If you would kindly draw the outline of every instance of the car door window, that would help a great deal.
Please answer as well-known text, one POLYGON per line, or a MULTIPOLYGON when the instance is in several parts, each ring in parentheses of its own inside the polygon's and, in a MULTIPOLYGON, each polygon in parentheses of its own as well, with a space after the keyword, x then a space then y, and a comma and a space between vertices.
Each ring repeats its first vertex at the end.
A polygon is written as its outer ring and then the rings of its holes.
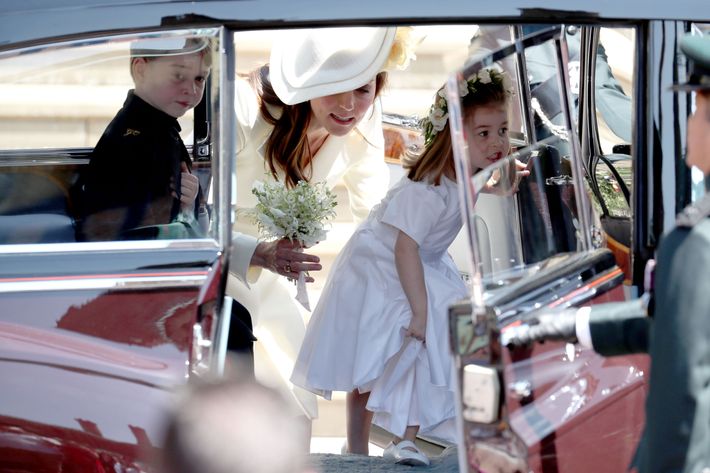
POLYGON ((584 28, 584 44, 587 60, 584 66, 588 72, 581 82, 581 92, 582 110, 590 109, 595 113, 587 113, 582 128, 582 146, 587 172, 589 188, 595 212, 599 237, 614 254, 618 265, 625 271, 627 281, 630 281, 631 213, 631 198, 633 191, 632 127, 634 123, 632 101, 634 94, 636 32, 634 28, 603 27, 599 28, 584 28))
POLYGON ((597 127, 596 141, 597 159, 593 159, 593 170, 599 192, 599 202, 601 213, 616 217, 630 217, 630 197, 632 189, 631 143, 632 115, 632 94, 635 34, 635 30, 631 28, 600 28, 594 60, 594 104, 597 127))
MULTIPOLYGON (((474 272, 480 279, 484 296, 506 286, 558 261, 557 256, 588 248, 591 242, 584 237, 588 223, 587 216, 579 212, 585 208, 585 202, 579 202, 581 177, 575 163, 578 146, 571 125, 571 110, 564 108, 568 87, 567 64, 558 62, 558 42, 565 42, 561 28, 542 27, 520 36, 524 52, 516 54, 516 47, 505 47, 478 61, 473 61, 459 73, 458 80, 472 75, 485 66, 505 69, 507 64, 517 64, 510 75, 516 78, 515 100, 511 100, 512 114, 516 113, 522 118, 519 128, 522 141, 513 139, 514 153, 472 175, 466 220, 471 236, 474 272), (544 78, 533 83, 521 79, 520 72, 532 57, 546 63, 547 73, 544 78), (550 88, 542 94, 539 87, 550 88)), ((472 157, 466 142, 453 140, 460 172, 465 177, 472 157)), ((452 95, 450 86, 448 98, 458 104, 458 116, 450 111, 451 124, 462 137, 470 134, 461 118, 461 101, 452 95)))
MULTIPOLYGON (((86 174, 94 149, 110 122, 122 107, 134 85, 131 75, 131 47, 138 41, 161 44, 166 41, 209 40, 214 46, 217 29, 171 31, 159 33, 73 40, 5 52, 0 55, 0 96, 3 102, 0 131, 0 244, 59 243, 95 240, 81 235, 80 229, 86 216, 84 211, 93 198, 82 195, 82 177, 86 174)), ((205 154, 191 163, 192 173, 198 178, 201 198, 195 200, 195 207, 205 215, 202 233, 143 231, 133 229, 156 224, 169 224, 175 221, 174 214, 165 219, 138 218, 119 233, 109 235, 101 240, 196 238, 211 237, 212 208, 210 196, 213 171, 209 144, 205 154)), ((116 201, 110 205, 112 213, 126 215, 126 204, 138 194, 140 180, 147 180, 155 165, 138 159, 130 152, 116 152, 115 172, 109 173, 102 186, 111 186, 116 201)), ((195 112, 191 109, 178 119, 174 141, 182 140, 192 149, 195 112)), ((137 140, 150 134, 131 125, 123 133, 134 133, 137 140)), ((163 206, 176 206, 175 199, 167 195, 163 206)), ((156 211, 151 200, 146 206, 145 215, 156 211)), ((182 192, 172 182, 166 184, 176 195, 182 192)), ((219 81, 211 81, 207 88, 217 90, 219 81)), ((153 155, 161 157, 163 147, 157 146, 153 155)), ((219 61, 214 60, 212 73, 218 68, 219 61)), ((152 118, 146 118, 145 123, 154 123, 152 118)), ((204 135, 201 140, 208 143, 204 135)))

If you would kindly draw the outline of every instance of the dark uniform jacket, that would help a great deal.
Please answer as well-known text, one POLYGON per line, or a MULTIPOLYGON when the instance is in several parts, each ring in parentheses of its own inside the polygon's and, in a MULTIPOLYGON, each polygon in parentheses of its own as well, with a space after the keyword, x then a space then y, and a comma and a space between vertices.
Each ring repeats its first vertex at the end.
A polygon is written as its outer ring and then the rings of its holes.
POLYGON ((130 238, 151 238, 133 229, 150 225, 168 224, 175 219, 179 211, 179 203, 182 161, 190 167, 190 158, 179 135, 180 127, 176 119, 153 107, 130 91, 123 106, 107 127, 92 153, 89 165, 80 178, 77 194, 80 215, 79 236, 80 240, 110 240, 130 238))
POLYGON ((649 339, 649 352, 651 359, 651 373, 649 391, 646 403, 646 427, 638 450, 636 463, 640 473, 655 472, 678 472, 699 473, 710 466, 710 217, 710 196, 706 196, 701 202, 688 208, 679 216, 676 229, 666 236, 659 248, 655 281, 655 305, 653 326, 649 339))
POLYGON ((654 306, 652 322, 638 310, 638 304, 627 303, 628 310, 624 313, 623 304, 594 306, 590 317, 590 327, 594 349, 605 355, 642 350, 646 342, 651 361, 649 391, 646 402, 646 424, 634 463, 640 473, 669 473, 676 472, 693 473, 710 472, 710 195, 706 195, 704 199, 684 210, 677 220, 677 226, 662 241, 658 251, 654 288, 654 306))

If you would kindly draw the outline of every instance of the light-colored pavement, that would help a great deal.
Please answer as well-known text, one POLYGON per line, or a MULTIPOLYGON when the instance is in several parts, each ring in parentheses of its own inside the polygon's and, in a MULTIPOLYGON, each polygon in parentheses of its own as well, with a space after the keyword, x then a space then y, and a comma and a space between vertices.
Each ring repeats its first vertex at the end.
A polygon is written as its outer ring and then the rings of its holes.
POLYGON ((427 467, 413 467, 394 464, 378 456, 347 455, 333 454, 310 454, 311 467, 318 473, 356 473, 379 472, 411 472, 420 471, 430 473, 459 473, 457 453, 456 448, 448 448, 439 455, 430 457, 431 465, 427 467))
MULTIPOLYGON (((315 454, 340 454, 346 440, 345 437, 312 437, 310 443, 310 453, 315 454)), ((369 454, 372 456, 382 456, 383 448, 373 443, 369 443, 369 454)))

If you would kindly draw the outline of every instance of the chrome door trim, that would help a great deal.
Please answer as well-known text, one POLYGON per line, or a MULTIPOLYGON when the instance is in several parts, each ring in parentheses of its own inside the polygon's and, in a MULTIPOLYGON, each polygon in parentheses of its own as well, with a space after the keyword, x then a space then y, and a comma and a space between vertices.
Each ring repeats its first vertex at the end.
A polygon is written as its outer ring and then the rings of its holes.
POLYGON ((219 251, 220 247, 214 239, 186 239, 184 240, 141 240, 123 241, 52 243, 24 244, 0 245, 0 257, 5 254, 44 253, 80 253, 84 254, 91 253, 98 253, 110 251, 132 251, 181 250, 212 250, 219 251))
POLYGON ((98 290, 115 292, 120 291, 152 290, 167 288, 199 288, 204 284, 208 271, 182 271, 175 275, 148 276, 137 274, 133 276, 123 276, 117 277, 110 275, 103 277, 96 275, 84 277, 67 277, 63 276, 36 278, 12 278, 0 279, 0 294, 15 293, 61 291, 98 290))
POLYGON ((211 364, 211 369, 213 375, 220 376, 224 375, 227 358, 228 337, 231 323, 231 315, 233 299, 230 297, 223 297, 220 317, 217 321, 217 325, 213 342, 213 348, 211 364))
POLYGON ((556 65, 557 65, 563 115, 569 134, 569 143, 572 156, 572 165, 574 185, 574 191, 577 205, 580 228, 579 228, 581 248, 577 249, 588 251, 594 248, 591 237, 591 217, 592 207, 584 187, 585 177, 579 139, 576 126, 572 121, 572 115, 574 108, 571 102, 571 96, 565 92, 570 90, 570 84, 568 58, 569 58, 568 49, 565 33, 555 39, 555 50, 557 57, 556 65))
MULTIPOLYGON (((531 92, 524 51, 515 55, 516 61, 515 63, 520 95, 518 99, 520 101, 521 115, 526 140, 526 144, 532 144, 537 142, 537 137, 534 128, 534 113, 532 108, 526 105, 531 103, 531 92)), ((511 35, 515 44, 518 45, 524 36, 522 29, 522 25, 510 25, 511 35)))
POLYGON ((230 205, 220 205, 217 210, 218 214, 216 236, 220 247, 224 249, 225 262, 229 260, 233 211, 236 207, 236 178, 233 179, 233 162, 236 155, 236 130, 234 108, 235 95, 234 91, 235 85, 236 67, 234 41, 234 31, 223 27, 219 30, 220 52, 219 57, 220 63, 219 80, 214 86, 218 87, 217 93, 212 93, 212 110, 218 122, 215 127, 215 139, 218 144, 213 161, 218 162, 218 175, 215 181, 215 194, 219 202, 230 205))

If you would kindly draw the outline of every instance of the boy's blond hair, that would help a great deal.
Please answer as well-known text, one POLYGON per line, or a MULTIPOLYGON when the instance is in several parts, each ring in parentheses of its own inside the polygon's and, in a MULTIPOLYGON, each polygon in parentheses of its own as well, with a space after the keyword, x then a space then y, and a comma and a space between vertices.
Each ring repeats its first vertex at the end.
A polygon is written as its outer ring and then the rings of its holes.
POLYGON ((152 52, 149 54, 142 53, 142 51, 137 51, 131 50, 130 65, 130 75, 135 82, 134 68, 135 60, 142 59, 147 62, 157 58, 181 55, 198 54, 202 58, 204 63, 207 68, 211 68, 213 61, 212 54, 213 56, 214 41, 212 38, 200 37, 191 37, 186 39, 182 49, 186 51, 184 54, 176 53, 173 51, 162 54, 158 52, 152 52))

